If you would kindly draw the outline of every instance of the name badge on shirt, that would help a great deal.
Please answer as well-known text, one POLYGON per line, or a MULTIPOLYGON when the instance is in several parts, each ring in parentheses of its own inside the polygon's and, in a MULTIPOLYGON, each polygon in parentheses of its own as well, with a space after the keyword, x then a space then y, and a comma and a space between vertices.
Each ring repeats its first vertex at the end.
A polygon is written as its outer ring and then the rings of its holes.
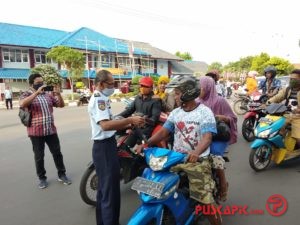
POLYGON ((98 100, 98 108, 103 111, 106 109, 106 105, 104 100, 98 100))

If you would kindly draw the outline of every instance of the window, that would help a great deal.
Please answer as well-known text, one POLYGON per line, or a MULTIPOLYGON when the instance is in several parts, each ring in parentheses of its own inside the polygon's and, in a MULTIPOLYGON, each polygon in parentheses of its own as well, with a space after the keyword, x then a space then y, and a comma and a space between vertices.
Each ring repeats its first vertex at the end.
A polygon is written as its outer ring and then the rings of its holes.
POLYGON ((37 63, 41 63, 43 64, 47 63, 51 64, 52 62, 52 60, 48 58, 46 58, 46 52, 44 51, 35 51, 34 54, 35 58, 35 62, 37 63))
POLYGON ((153 69, 154 67, 154 60, 142 60, 142 62, 141 63, 143 68, 146 69, 153 69))
POLYGON ((20 62, 20 63, 24 62, 28 62, 28 50, 14 49, 4 48, 2 52, 3 52, 3 61, 6 62, 20 62))

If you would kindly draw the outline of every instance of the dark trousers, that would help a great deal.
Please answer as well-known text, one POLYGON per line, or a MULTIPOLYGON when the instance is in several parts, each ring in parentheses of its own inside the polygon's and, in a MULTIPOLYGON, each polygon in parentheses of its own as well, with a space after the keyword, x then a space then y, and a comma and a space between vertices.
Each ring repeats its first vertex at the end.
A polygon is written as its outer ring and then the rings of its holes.
POLYGON ((130 148, 134 147, 137 144, 141 144, 142 140, 141 134, 142 136, 143 134, 144 138, 149 139, 154 128, 149 126, 150 127, 140 128, 138 129, 140 130, 134 129, 133 129, 131 134, 130 134, 125 142, 130 148))
POLYGON ((5 100, 7 109, 9 109, 9 104, 11 109, 13 108, 12 105, 12 99, 7 99, 5 100))
POLYGON ((48 145, 49 149, 52 154, 58 173, 58 176, 65 175, 66 170, 64 165, 62 153, 61 152, 59 139, 57 134, 52 134, 54 135, 42 136, 30 136, 30 139, 32 143, 34 155, 36 170, 37 176, 38 174, 39 179, 46 179, 46 171, 44 167, 44 157, 45 143, 48 145))
POLYGON ((93 160, 98 178, 97 204, 96 207, 96 217, 97 225, 119 225, 120 205, 120 167, 118 158, 117 153, 117 146, 116 141, 114 136, 104 140, 98 141, 94 141, 93 148, 93 160))

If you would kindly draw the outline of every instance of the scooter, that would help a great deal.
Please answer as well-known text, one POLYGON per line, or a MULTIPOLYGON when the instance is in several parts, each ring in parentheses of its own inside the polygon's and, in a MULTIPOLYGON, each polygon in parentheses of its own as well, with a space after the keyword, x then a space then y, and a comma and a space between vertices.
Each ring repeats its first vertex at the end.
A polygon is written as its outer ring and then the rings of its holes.
POLYGON ((144 151, 146 161, 150 168, 145 169, 141 177, 137 177, 132 184, 132 189, 137 191, 139 193, 142 204, 135 212, 129 220, 128 225, 148 225, 171 224, 169 225, 182 224, 188 225, 194 223, 196 218, 195 209, 197 202, 189 197, 188 182, 186 174, 174 173, 169 171, 170 168, 175 165, 186 161, 186 154, 181 153, 162 148, 146 148, 144 151))
POLYGON ((254 132, 256 137, 255 141, 251 145, 251 151, 249 157, 249 162, 252 169, 258 172, 266 169, 269 165, 271 161, 276 162, 274 163, 279 164, 289 159, 295 158, 300 156, 300 149, 295 149, 296 144, 296 140, 291 136, 291 126, 286 127, 286 133, 283 137, 280 133, 281 128, 285 125, 286 119, 283 115, 289 111, 289 108, 283 104, 270 104, 266 109, 267 115, 259 120, 259 123, 254 132))
MULTIPOLYGON (((132 131, 132 129, 128 129, 125 131, 120 131, 116 133, 117 146, 118 154, 120 165, 120 177, 124 184, 128 183, 134 179, 138 176, 142 174, 143 170, 147 167, 144 157, 138 154, 132 149, 128 147, 125 143, 128 137, 132 131)), ((91 160, 88 165, 86 170, 83 175, 81 179, 80 186, 80 195, 82 199, 85 203, 89 205, 96 206, 96 198, 98 182, 98 178, 96 174, 95 167, 91 160)), ((159 142, 158 146, 168 148, 168 140, 159 142)), ((161 123, 167 119, 166 115, 162 113, 159 119, 161 123)), ((162 125, 161 124, 157 124, 153 131, 151 135, 157 132, 162 125)), ((140 130, 139 134, 140 138, 144 139, 145 138, 140 130)), ((139 128, 133 128, 138 129, 139 128)))

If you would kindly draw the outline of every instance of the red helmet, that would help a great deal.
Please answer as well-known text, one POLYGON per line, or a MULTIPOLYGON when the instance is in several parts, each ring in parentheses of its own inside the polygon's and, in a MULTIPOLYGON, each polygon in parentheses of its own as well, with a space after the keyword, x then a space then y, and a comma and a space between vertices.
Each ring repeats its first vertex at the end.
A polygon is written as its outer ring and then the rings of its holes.
POLYGON ((144 77, 139 80, 139 84, 144 86, 151 87, 153 86, 153 81, 151 77, 144 77))

